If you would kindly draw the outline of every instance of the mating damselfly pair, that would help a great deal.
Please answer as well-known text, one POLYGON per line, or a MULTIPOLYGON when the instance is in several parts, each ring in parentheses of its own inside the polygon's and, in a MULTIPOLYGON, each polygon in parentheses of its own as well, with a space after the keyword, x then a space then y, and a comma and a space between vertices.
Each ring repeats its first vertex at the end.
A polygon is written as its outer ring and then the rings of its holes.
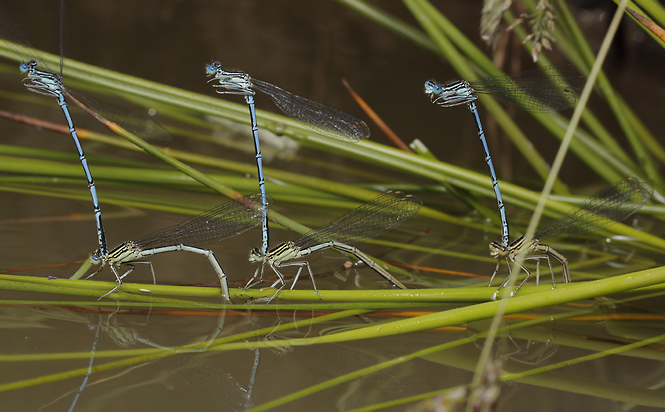
MULTIPOLYGON (((566 257, 539 241, 548 237, 563 234, 580 234, 595 231, 626 219, 640 209, 651 197, 654 188, 634 177, 626 178, 604 189, 564 215, 539 230, 528 241, 523 235, 511 243, 508 222, 498 180, 475 102, 479 95, 487 94, 505 103, 531 112, 551 112, 573 108, 585 79, 570 64, 540 67, 510 76, 497 76, 471 81, 458 80, 444 85, 432 80, 425 81, 425 93, 434 103, 444 107, 449 107, 466 104, 474 118, 488 168, 491 182, 497 202, 502 229, 501 240, 490 244, 490 256, 499 259, 490 280, 490 287, 499 269, 501 259, 505 259, 512 275, 512 263, 516 263, 518 256, 526 260, 536 260, 536 284, 539 279, 540 259, 546 259, 552 278, 552 285, 555 286, 554 273, 549 257, 556 259, 562 266, 564 283, 571 281, 566 257)), ((532 273, 518 262, 526 274, 525 278, 510 295, 514 296, 529 278, 532 273)), ((510 275, 501 284, 494 297, 498 296, 500 289, 508 283, 510 275)))

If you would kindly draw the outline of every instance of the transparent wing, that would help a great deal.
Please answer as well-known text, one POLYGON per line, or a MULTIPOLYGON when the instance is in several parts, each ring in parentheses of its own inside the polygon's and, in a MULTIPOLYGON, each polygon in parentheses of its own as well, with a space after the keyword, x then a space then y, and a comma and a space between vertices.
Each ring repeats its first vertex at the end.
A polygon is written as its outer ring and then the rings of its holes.
MULTIPOLYGON (((159 230, 148 235, 135 242, 144 250, 158 247, 173 246, 179 244, 191 246, 199 246, 214 243, 237 236, 261 224, 262 216, 262 198, 260 194, 255 194, 250 196, 242 197, 220 205, 176 225, 159 230)), ((270 206, 271 200, 268 196, 265 205, 270 206)))
POLYGON ((524 71, 511 76, 498 76, 469 82, 475 93, 489 94, 501 101, 521 108, 528 111, 537 112, 547 112, 564 110, 575 106, 585 80, 571 64, 548 66, 536 69, 524 71))
POLYGON ((581 234, 591 232, 611 225, 627 218, 640 210, 651 197, 654 190, 649 184, 640 181, 634 177, 629 177, 607 187, 585 201, 579 206, 572 209, 567 213, 536 232, 533 237, 540 240, 558 234, 581 234))
POLYGON ((293 243, 301 249, 313 246, 331 240, 346 244, 349 244, 374 237, 399 225, 414 215, 422 207, 422 202, 418 197, 399 191, 390 190, 376 197, 323 227, 313 230, 293 243))
POLYGON ((289 92, 269 83, 256 79, 252 79, 253 88, 269 96, 284 114, 303 123, 307 127, 314 131, 339 140, 353 142, 369 138, 370 132, 368 125, 363 121, 343 111, 289 92))

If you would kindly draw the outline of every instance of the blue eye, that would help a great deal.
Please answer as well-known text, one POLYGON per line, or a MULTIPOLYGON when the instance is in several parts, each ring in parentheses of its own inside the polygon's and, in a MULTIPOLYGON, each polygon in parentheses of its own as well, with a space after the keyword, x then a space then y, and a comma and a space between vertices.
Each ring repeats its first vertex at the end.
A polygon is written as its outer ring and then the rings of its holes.
POLYGON ((425 91, 429 93, 438 94, 440 94, 443 90, 443 86, 430 80, 429 80, 425 82, 425 91))
POLYGON ((216 74, 219 64, 220 63, 215 62, 211 64, 210 64, 206 67, 206 71, 207 75, 212 75, 216 74))
POLYGON ((22 73, 25 73, 29 71, 29 67, 28 63, 24 63, 26 62, 19 64, 19 68, 22 73))

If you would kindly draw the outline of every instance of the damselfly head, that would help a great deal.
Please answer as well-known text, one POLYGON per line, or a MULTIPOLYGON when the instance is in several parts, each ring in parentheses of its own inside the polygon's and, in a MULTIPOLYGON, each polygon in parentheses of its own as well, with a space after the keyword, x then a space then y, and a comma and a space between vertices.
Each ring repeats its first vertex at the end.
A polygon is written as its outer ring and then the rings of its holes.
POLYGON ((90 261, 93 265, 97 265, 101 264, 102 260, 101 253, 102 252, 98 249, 91 254, 90 261))
POLYGON ((265 256, 262 254, 258 248, 253 248, 250 253, 249 258, 249 262, 252 263, 261 262, 263 261, 265 256))
POLYGON ((19 65, 19 69, 22 73, 26 73, 30 71, 32 69, 36 68, 37 64, 38 63, 34 60, 29 60, 28 62, 24 62, 19 65))
POLYGON ((433 80, 427 80, 424 86, 425 94, 432 96, 441 94, 443 91, 443 86, 437 82, 433 80))
POLYGON ((492 241, 489 245, 490 256, 493 258, 498 258, 504 255, 507 248, 503 246, 499 243, 495 241, 492 241))
POLYGON ((450 107, 464 104, 468 104, 477 99, 477 97, 474 93, 475 91, 468 82, 461 80, 454 81, 444 85, 431 80, 425 83, 425 93, 430 99, 434 103, 444 107, 450 107))
POLYGON ((206 74, 209 76, 214 76, 220 69, 221 71, 221 64, 218 62, 213 62, 206 66, 206 74))

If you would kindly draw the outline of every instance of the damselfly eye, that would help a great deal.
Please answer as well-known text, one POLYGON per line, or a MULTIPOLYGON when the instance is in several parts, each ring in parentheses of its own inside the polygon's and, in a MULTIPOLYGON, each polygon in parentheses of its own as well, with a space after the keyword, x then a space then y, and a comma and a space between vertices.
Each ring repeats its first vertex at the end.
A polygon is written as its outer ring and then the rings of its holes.
POLYGON ((258 248, 253 248, 250 253, 249 257, 249 261, 252 263, 260 261, 262 258, 261 252, 260 252, 258 248))
POLYGON ((101 253, 99 249, 98 249, 91 255, 90 260, 90 262, 94 265, 98 265, 100 264, 102 260, 101 257, 101 253))
POLYGON ((429 80, 425 82, 425 91, 426 93, 439 94, 443 91, 443 86, 430 80, 429 80))
POLYGON ((206 74, 210 76, 215 75, 217 71, 218 65, 218 63, 210 63, 206 68, 206 74))

